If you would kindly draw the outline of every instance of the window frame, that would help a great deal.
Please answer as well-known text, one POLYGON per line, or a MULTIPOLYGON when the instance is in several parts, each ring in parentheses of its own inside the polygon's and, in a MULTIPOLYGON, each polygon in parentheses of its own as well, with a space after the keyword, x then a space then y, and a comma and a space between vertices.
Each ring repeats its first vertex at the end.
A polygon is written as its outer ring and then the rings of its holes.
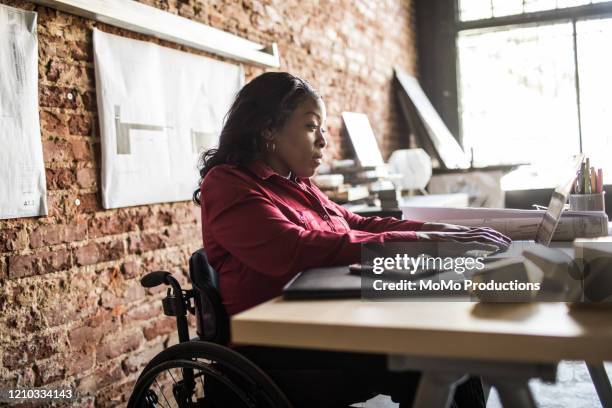
POLYGON ((460 16, 460 0, 452 0, 454 10, 454 31, 451 57, 455 62, 455 79, 456 101, 458 137, 459 142, 463 146, 463 141, 460 105, 459 84, 460 78, 457 42, 459 35, 462 31, 508 28, 514 26, 540 25, 544 23, 570 22, 572 26, 574 66, 575 71, 576 105, 578 126, 579 148, 581 153, 583 149, 583 143, 580 92, 580 75, 578 55, 577 22, 583 20, 612 17, 612 1, 564 8, 524 13, 512 15, 473 20, 461 21, 460 16))

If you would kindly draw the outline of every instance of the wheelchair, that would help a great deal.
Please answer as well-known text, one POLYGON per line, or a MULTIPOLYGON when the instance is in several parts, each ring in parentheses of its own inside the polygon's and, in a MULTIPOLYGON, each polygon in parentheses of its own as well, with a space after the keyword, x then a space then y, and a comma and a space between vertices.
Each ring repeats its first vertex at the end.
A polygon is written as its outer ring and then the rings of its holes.
POLYGON ((127 408, 142 408, 171 407, 188 408, 255 407, 290 408, 291 404, 279 387, 272 381, 270 377, 250 360, 228 347, 230 336, 229 318, 221 300, 218 288, 218 276, 208 262, 205 251, 201 249, 192 254, 189 263, 189 274, 193 289, 183 290, 177 280, 168 272, 160 271, 150 272, 141 279, 141 284, 148 289, 164 284, 169 286, 166 296, 162 301, 164 315, 176 317, 179 342, 156 355, 145 367, 135 384, 127 408), (197 337, 190 340, 187 313, 195 315, 197 337))

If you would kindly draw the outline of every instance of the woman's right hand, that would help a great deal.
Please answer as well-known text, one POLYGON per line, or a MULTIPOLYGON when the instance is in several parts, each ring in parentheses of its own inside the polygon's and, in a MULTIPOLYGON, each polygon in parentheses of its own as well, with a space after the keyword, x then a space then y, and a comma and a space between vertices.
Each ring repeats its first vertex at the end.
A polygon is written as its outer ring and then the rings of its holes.
POLYGON ((416 234, 419 240, 434 242, 441 242, 456 243, 459 251, 479 250, 492 251, 496 251, 499 249, 507 249, 512 241, 506 236, 488 228, 472 228, 468 230, 456 232, 452 231, 417 231, 416 234))

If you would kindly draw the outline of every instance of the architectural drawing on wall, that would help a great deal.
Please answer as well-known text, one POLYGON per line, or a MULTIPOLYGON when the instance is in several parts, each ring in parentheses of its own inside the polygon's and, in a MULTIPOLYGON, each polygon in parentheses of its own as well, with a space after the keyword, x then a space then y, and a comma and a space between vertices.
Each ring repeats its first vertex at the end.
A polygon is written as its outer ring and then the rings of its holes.
POLYGON ((0 5, 0 147, 0 219, 47 215, 46 190, 46 183, 40 131, 38 105, 38 46, 36 30, 37 13, 0 5))
POLYGON ((102 147, 102 195, 104 209, 155 203, 189 200, 197 185, 198 176, 197 165, 200 152, 217 144, 223 118, 244 81, 242 67, 208 58, 163 47, 151 43, 129 39, 94 30, 94 49, 96 80, 102 147))
POLYGON ((214 141, 220 135, 216 132, 204 132, 196 131, 192 129, 191 132, 192 152, 196 153, 200 152, 208 146, 212 145, 214 141))
POLYGON ((131 154, 131 146, 130 139, 132 130, 147 130, 151 131, 164 132, 164 126, 130 123, 125 123, 121 121, 120 106, 116 104, 114 111, 115 115, 116 149, 117 154, 131 154))
POLYGON ((204 149, 214 144, 218 138, 220 134, 223 117, 224 113, 216 113, 215 106, 208 97, 208 93, 205 87, 201 85, 195 106, 200 107, 196 110, 192 109, 191 114, 191 122, 196 124, 199 120, 203 127, 191 129, 192 152, 199 153, 204 149))

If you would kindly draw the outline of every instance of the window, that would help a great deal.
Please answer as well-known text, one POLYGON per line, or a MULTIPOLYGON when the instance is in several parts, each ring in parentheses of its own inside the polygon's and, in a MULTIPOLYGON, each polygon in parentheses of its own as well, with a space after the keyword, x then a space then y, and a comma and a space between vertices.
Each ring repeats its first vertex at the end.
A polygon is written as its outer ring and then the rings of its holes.
POLYGON ((596 167, 601 167, 612 178, 612 52, 612 1, 592 0, 459 0, 456 42, 460 121, 463 144, 466 151, 473 151, 474 163, 481 166, 498 164, 529 163, 539 166, 553 168, 555 163, 581 151, 588 155, 596 167))

